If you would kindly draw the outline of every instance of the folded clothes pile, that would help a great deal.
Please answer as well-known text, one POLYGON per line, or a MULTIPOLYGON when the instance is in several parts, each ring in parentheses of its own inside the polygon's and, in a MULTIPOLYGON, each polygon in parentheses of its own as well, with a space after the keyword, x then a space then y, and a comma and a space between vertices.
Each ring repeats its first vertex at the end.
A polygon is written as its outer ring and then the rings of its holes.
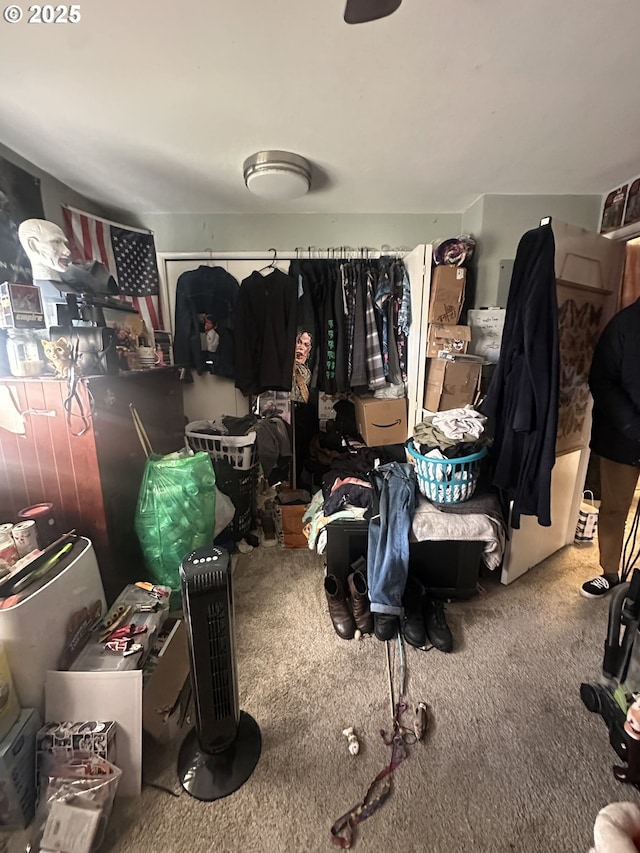
POLYGON ((468 456, 478 452, 489 443, 490 439, 484 430, 486 418, 469 405, 464 407, 448 410, 427 417, 413 428, 413 445, 421 455, 452 459, 468 456))

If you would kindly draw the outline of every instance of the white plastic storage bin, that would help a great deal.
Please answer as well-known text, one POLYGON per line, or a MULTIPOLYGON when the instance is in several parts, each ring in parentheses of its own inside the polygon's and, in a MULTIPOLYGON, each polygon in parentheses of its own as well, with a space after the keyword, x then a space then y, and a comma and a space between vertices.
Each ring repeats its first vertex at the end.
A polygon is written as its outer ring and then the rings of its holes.
POLYGON ((4 647, 21 707, 36 708, 44 719, 45 680, 47 671, 64 667, 67 648, 77 640, 79 631, 90 622, 94 622, 106 612, 105 595, 92 543, 84 537, 79 537, 70 556, 68 565, 47 583, 14 605, 0 609, 0 639, 4 647))
POLYGON ((254 431, 242 436, 203 434, 202 429, 211 429, 211 421, 196 421, 188 424, 186 428, 186 438, 189 445, 195 452, 203 451, 208 453, 213 460, 225 460, 233 467, 240 470, 249 470, 257 464, 256 432, 254 431))

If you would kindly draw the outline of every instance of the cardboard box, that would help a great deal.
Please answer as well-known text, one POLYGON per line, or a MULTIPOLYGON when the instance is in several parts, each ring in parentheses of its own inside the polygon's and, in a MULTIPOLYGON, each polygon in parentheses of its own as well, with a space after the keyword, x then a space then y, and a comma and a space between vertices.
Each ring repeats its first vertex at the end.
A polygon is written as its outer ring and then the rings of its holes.
POLYGON ((19 283, 6 283, 0 284, 0 326, 21 329, 45 329, 44 315, 40 288, 34 285, 19 283))
POLYGON ((142 701, 142 726, 154 739, 162 743, 166 743, 178 735, 185 719, 190 693, 189 689, 190 667, 187 638, 184 621, 170 617, 164 625, 156 645, 150 655, 144 673, 142 701))
POLYGON ((428 334, 427 357, 432 358, 438 357, 440 353, 466 353, 471 339, 471 330, 469 326, 463 325, 451 325, 435 323, 428 326, 428 334))
POLYGON ((365 444, 371 447, 404 443, 408 438, 407 415, 407 402, 405 398, 390 399, 362 398, 354 396, 355 415, 358 430, 365 444))
POLYGON ((466 280, 466 270, 457 266, 445 265, 440 265, 433 268, 431 281, 429 315, 428 319, 429 323, 436 323, 454 325, 458 323, 463 305, 466 280))
POLYGON ((25 709, 0 745, 0 824, 3 829, 12 829, 25 828, 34 816, 36 797, 36 775, 35 770, 36 736, 41 724, 38 712, 34 709, 25 709))
POLYGON ((432 412, 443 411, 468 405, 474 403, 478 392, 482 369, 481 363, 440 358, 428 359, 424 404, 424 408, 432 412))

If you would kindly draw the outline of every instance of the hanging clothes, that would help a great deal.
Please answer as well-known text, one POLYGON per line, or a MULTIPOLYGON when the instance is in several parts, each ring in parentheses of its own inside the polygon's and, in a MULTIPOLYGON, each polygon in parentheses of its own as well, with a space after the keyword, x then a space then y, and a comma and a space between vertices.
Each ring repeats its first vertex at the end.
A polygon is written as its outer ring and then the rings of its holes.
POLYGON ((313 339, 312 350, 308 365, 311 374, 310 385, 323 392, 333 394, 354 390, 380 390, 390 382, 398 384, 406 380, 406 336, 410 323, 410 289, 404 266, 400 260, 388 257, 377 259, 342 260, 298 259, 291 262, 290 273, 299 281, 299 303, 307 317, 313 313, 313 324, 306 318, 304 326, 313 339))
POLYGON ((555 243, 551 225, 545 225, 523 234, 517 250, 508 297, 500 357, 486 397, 478 410, 495 420, 495 438, 492 450, 494 468, 493 482, 499 489, 505 510, 512 500, 511 527, 519 528, 521 515, 537 516, 540 526, 551 526, 550 499, 551 472, 555 461, 555 449, 558 417, 559 373, 558 313, 554 264, 555 256, 555 243))
POLYGON ((309 400, 311 377, 311 371, 309 367, 309 361, 312 344, 311 334, 303 328, 299 328, 296 338, 294 360, 291 398, 294 402, 307 403, 309 400))
POLYGON ((174 363, 194 369, 199 373, 208 372, 227 378, 233 378, 235 374, 235 312, 239 286, 237 280, 222 267, 201 265, 195 270, 184 272, 179 276, 176 288, 174 355, 174 363), (215 332, 207 339, 207 331, 215 332), (215 340, 215 350, 210 350, 215 340))
POLYGON ((298 284, 296 278, 274 268, 268 275, 263 276, 258 270, 242 281, 236 307, 236 334, 235 338, 236 386, 245 396, 256 395, 268 390, 290 391, 292 387, 297 327, 298 284))
POLYGON ((299 305, 304 312, 305 320, 303 324, 299 323, 299 330, 306 329, 313 339, 312 352, 308 365, 311 372, 311 385, 327 393, 334 394, 349 391, 349 377, 347 361, 347 327, 348 315, 346 311, 341 268, 339 262, 331 260, 293 260, 290 266, 290 274, 297 276, 300 283, 299 305), (313 315, 313 333, 310 327, 309 312, 313 315))
POLYGON ((368 386, 370 390, 376 390, 383 387, 386 383, 380 342, 380 338, 373 297, 373 277, 367 272, 365 314, 365 324, 366 334, 365 343, 366 363, 368 386))

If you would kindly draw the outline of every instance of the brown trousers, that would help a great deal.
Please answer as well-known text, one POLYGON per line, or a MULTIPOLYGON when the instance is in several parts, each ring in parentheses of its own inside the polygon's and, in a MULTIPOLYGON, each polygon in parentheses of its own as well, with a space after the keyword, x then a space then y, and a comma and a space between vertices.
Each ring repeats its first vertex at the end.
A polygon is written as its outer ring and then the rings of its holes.
POLYGON ((619 574, 625 533, 625 525, 632 502, 640 471, 637 467, 619 463, 600 457, 601 501, 598 520, 598 533, 600 564, 604 573, 619 574))

